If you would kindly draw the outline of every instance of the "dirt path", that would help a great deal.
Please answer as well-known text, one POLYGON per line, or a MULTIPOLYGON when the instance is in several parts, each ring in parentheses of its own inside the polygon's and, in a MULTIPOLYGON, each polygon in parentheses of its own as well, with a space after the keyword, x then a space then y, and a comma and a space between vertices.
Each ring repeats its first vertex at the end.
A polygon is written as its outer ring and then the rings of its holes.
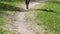
MULTIPOLYGON (((16 25, 16 29, 15 30, 21 34, 36 34, 36 32, 29 27, 29 24, 28 26, 25 20, 26 16, 25 18, 26 13, 29 13, 24 11, 23 12, 19 12, 14 18, 15 19, 14 24, 15 27, 16 25)), ((29 8, 32 9, 30 8, 34 9, 35 7, 36 6, 41 4, 42 5, 44 3, 37 2, 33 2, 29 4, 29 8)), ((24 5, 22 8, 26 9, 24 5)), ((38 0, 40 1, 42 0, 38 0)))

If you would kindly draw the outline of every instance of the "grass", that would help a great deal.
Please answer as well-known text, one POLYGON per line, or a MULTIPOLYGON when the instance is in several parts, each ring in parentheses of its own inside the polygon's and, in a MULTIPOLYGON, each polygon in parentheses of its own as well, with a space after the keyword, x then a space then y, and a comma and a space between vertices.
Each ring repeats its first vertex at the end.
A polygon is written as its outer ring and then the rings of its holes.
POLYGON ((0 25, 4 24, 5 20, 5 16, 2 11, 1 13, 0 11, 0 25))
POLYGON ((5 29, 0 28, 0 34, 5 34, 9 31, 3 30, 5 29))
POLYGON ((40 9, 43 9, 39 11, 37 15, 37 17, 42 23, 39 22, 38 24, 41 24, 45 26, 52 32, 55 34, 60 34, 60 0, 50 0, 40 9))
POLYGON ((0 27, 0 34, 15 34, 17 33, 13 32, 7 30, 0 27))
POLYGON ((2 28, 0 28, 0 34, 12 34, 10 33, 9 32, 9 31, 2 28))
POLYGON ((20 5, 20 6, 25 2, 22 0, 0 0, 0 25, 4 23, 5 21, 6 23, 6 14, 8 14, 10 11, 12 14, 12 10, 13 11, 17 11, 19 9, 15 6, 20 5), (8 13, 7 12, 8 10, 8 13), (16 9, 17 9, 17 10, 16 10, 16 9))
MULTIPOLYGON (((24 0, 0 0, 0 26, 6 24, 8 16, 7 18, 7 16, 12 14, 13 13, 15 12, 13 11, 18 11, 19 7, 15 7, 19 5, 20 6, 24 4, 24 0)), ((0 34, 6 34, 9 33, 5 30, 1 28, 0 29, 0 34)), ((11 31, 10 34, 12 34, 11 31)))
POLYGON ((24 0, 0 0, 0 3, 2 3, 14 6, 21 5, 24 3, 24 0))

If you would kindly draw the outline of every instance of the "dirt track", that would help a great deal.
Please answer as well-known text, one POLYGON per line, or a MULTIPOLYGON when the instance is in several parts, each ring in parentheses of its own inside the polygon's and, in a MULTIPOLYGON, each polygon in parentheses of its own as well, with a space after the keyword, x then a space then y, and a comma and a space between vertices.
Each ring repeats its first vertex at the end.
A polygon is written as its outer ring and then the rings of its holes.
MULTIPOLYGON (((22 11, 20 12, 16 15, 14 19, 17 21, 14 21, 14 25, 16 26, 17 33, 18 32, 21 34, 36 34, 36 32, 32 29, 31 28, 30 26, 29 28, 29 24, 28 26, 25 19, 26 17, 25 16, 28 12, 23 11, 22 13, 22 11)), ((34 9, 36 7, 34 6, 41 5, 44 3, 39 3, 42 1, 40 0, 39 0, 40 2, 33 2, 29 4, 29 8, 31 9, 34 9)), ((22 8, 25 9, 26 9, 24 5, 22 8)))

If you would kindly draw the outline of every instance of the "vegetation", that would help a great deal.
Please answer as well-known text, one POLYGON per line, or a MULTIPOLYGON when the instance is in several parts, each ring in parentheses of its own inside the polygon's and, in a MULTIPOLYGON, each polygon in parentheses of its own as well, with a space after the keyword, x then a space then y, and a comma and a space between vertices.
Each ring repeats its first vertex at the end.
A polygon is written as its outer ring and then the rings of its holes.
MULTIPOLYGON (((19 7, 15 7, 19 5, 22 6, 20 5, 24 4, 24 1, 22 0, 0 0, 0 26, 5 24, 7 21, 6 17, 7 19, 8 17, 7 16, 12 14, 13 13, 15 12, 13 11, 19 11, 19 7)), ((5 30, 1 28, 0 29, 0 34, 4 34, 8 33, 7 30, 5 30)), ((11 32, 11 34, 12 34, 12 33, 11 32)))
POLYGON ((5 29, 0 28, 0 34, 5 34, 9 31, 3 30, 5 29))
MULTIPOLYGON (((38 11, 37 18, 37 19, 41 21, 41 22, 38 23, 38 25, 42 25, 46 26, 49 30, 55 34, 60 34, 60 0, 48 0, 48 2, 46 2, 46 4, 42 7, 40 9, 36 9, 38 10, 37 13, 38 11)), ((15 7, 19 5, 22 6, 20 5, 24 4, 24 0, 0 0, 0 26, 6 23, 6 19, 7 15, 11 12, 12 14, 12 11, 19 11, 19 7, 15 7)), ((0 29, 0 34, 6 34, 8 31, 1 28, 0 29)), ((36 33, 39 34, 41 33, 36 33)))
POLYGON ((38 11, 37 17, 41 22, 38 23, 38 25, 43 25, 46 26, 51 32, 54 32, 54 34, 60 34, 60 0, 50 0, 38 11), (41 23, 42 22, 42 23, 41 23))

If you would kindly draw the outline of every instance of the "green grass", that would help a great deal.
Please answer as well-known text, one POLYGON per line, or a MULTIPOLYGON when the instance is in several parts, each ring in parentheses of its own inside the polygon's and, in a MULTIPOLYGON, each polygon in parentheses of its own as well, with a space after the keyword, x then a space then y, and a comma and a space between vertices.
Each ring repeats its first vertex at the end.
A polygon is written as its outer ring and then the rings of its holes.
POLYGON ((14 6, 20 5, 24 3, 24 0, 0 0, 0 3, 2 3, 14 6))
MULTIPOLYGON (((10 18, 6 16, 13 14, 11 13, 15 13, 14 12, 10 10, 14 10, 15 12, 16 8, 15 7, 19 5, 20 6, 24 4, 24 0, 0 0, 0 26, 2 26, 2 25, 6 24, 7 20, 7 18, 10 18)), ((0 34, 7 34, 9 32, 5 31, 7 30, 1 29, 1 27, 0 28, 0 34)), ((12 34, 11 31, 10 34, 12 34)), ((9 23, 9 22, 8 21, 8 23, 9 23)))
POLYGON ((6 16, 2 13, 0 11, 0 25, 4 24, 6 21, 6 16))
POLYGON ((2 29, 4 28, 0 28, 0 34, 7 34, 8 32, 9 31, 2 29))
POLYGON ((17 9, 15 7, 18 5, 22 6, 21 5, 25 2, 22 0, 0 0, 0 25, 5 23, 6 21, 6 14, 8 14, 7 11, 7 9, 9 13, 9 10, 11 14, 13 12, 11 11, 12 9, 15 10, 17 9))
POLYGON ((8 32, 6 30, 0 29, 0 34, 6 34, 8 32))
POLYGON ((47 2, 46 5, 45 5, 40 9, 43 9, 39 11, 37 15, 37 18, 43 23, 39 23, 37 24, 41 24, 45 26, 50 30, 52 30, 50 31, 55 33, 53 34, 60 34, 60 0, 51 0, 47 2))
POLYGON ((12 32, 3 28, 0 27, 0 34, 17 34, 14 32, 12 32))

